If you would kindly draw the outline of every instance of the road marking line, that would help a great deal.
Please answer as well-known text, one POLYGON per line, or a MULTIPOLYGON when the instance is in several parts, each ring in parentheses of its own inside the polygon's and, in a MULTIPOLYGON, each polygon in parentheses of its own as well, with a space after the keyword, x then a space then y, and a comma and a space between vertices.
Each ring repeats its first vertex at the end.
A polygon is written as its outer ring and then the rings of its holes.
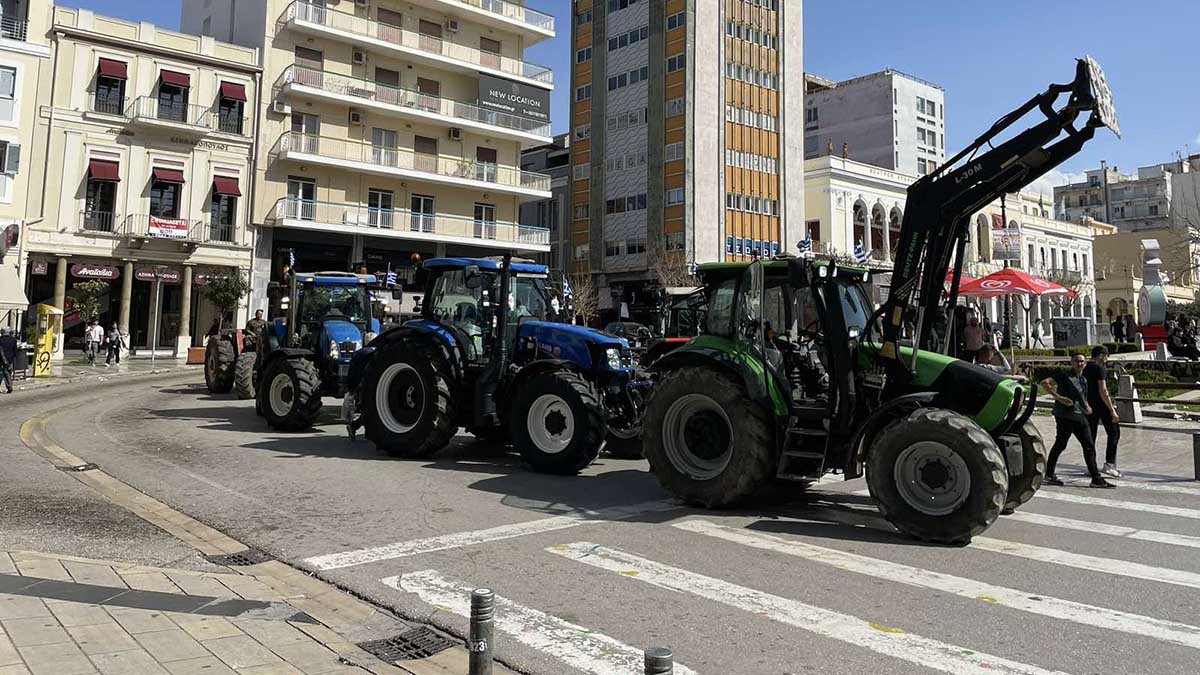
POLYGON ((923 637, 904 630, 867 621, 854 616, 821 608, 660 563, 617 550, 586 542, 548 548, 550 552, 662 588, 687 593, 749 612, 829 638, 837 640, 933 669, 958 674, 995 675, 999 673, 1043 674, 1054 672, 923 637))
MULTIPOLYGON (((1186 508, 1144 503, 1068 494, 1058 491, 1039 490, 1034 497, 1064 502, 1144 512, 1177 517, 1200 520, 1200 510, 1186 508)), ((1124 484, 1118 483, 1119 488, 1124 484)))
MULTIPOLYGON (((1119 488, 1130 488, 1139 490, 1187 495, 1192 496, 1200 496, 1200 486, 1176 483, 1171 481, 1155 480, 1142 480, 1126 477, 1112 479, 1119 488)), ((1086 476, 1081 480, 1064 479, 1067 486, 1080 488, 1089 486, 1090 479, 1086 476)))
POLYGON ((690 520, 671 524, 675 528, 755 548, 797 557, 885 580, 922 588, 926 588, 1053 618, 1151 638, 1200 650, 1200 627, 1085 604, 990 584, 983 582, 783 538, 769 534, 728 527, 701 520, 690 520))
MULTIPOLYGON (((513 637, 516 641, 554 657, 579 670, 596 675, 643 672, 643 651, 605 635, 496 595, 494 621, 497 629, 513 637)), ((415 593, 426 603, 465 617, 470 615, 469 598, 473 587, 444 578, 436 570, 424 570, 382 579, 383 583, 398 590, 415 593)), ((678 675, 695 675, 694 671, 676 662, 674 672, 678 675)))
POLYGON ((1200 537, 1196 537, 1158 531, 1140 529, 1122 526, 1071 519, 1035 513, 1019 512, 1004 516, 1004 520, 1014 520, 1034 524, 1119 537, 1196 548, 1200 548, 1200 537))
POLYGON ((459 548, 472 545, 565 529, 594 522, 604 522, 624 519, 648 513, 672 510, 680 507, 674 501, 662 500, 601 509, 595 511, 579 510, 566 514, 479 530, 460 532, 394 543, 376 547, 315 556, 305 559, 304 563, 319 571, 338 569, 425 553, 459 548))

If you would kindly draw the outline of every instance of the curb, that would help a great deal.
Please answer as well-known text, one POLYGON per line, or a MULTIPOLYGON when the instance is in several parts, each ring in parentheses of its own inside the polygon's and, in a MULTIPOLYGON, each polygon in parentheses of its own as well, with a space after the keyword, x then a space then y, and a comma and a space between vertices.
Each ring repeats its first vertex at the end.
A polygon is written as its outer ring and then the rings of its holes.
MULTIPOLYGON (((232 572, 256 578, 284 597, 287 603, 319 621, 318 625, 295 625, 301 630, 336 653, 343 662, 377 675, 461 675, 467 671, 469 655, 464 646, 452 647, 426 659, 387 663, 364 651, 342 635, 383 614, 380 609, 279 560, 271 560, 253 565, 227 568, 232 572)), ((154 525, 206 555, 216 555, 248 551, 250 547, 138 490, 97 468, 66 472, 115 504, 154 525)), ((28 419, 21 425, 19 433, 22 442, 32 451, 57 468, 86 466, 87 462, 51 440, 46 431, 46 424, 61 409, 39 414, 28 419)), ((497 662, 494 667, 495 675, 517 675, 497 662)))
POLYGON ((97 373, 45 379, 30 377, 20 381, 14 381, 14 394, 22 392, 29 394, 39 392, 49 388, 85 382, 101 383, 113 380, 122 380, 141 376, 162 375, 202 370, 202 366, 182 365, 166 366, 149 370, 127 371, 117 371, 106 373, 97 373))

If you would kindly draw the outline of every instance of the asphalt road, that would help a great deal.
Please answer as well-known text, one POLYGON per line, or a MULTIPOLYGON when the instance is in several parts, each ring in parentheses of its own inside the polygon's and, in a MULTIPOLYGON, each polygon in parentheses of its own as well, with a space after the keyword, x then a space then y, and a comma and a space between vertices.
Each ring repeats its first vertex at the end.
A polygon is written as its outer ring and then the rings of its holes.
MULTIPOLYGON (((486 585, 502 596, 498 653, 507 664, 536 675, 640 672, 640 648, 659 644, 672 647, 683 672, 729 675, 797 673, 1192 673, 1200 660, 1200 482, 1166 482, 1160 474, 1185 474, 1164 464, 1163 457, 1183 457, 1191 441, 1185 434, 1129 430, 1123 443, 1132 459, 1157 448, 1152 475, 1133 476, 1114 491, 1052 487, 965 548, 923 546, 895 534, 873 512, 861 481, 821 483, 805 493, 785 491, 746 510, 710 512, 681 508, 669 500, 643 462, 603 458, 579 477, 551 477, 530 473, 515 457, 464 435, 433 461, 401 461, 381 456, 369 442, 348 443, 328 399, 323 427, 300 435, 269 432, 249 402, 210 396, 186 378, 111 387, 85 401, 59 397, 18 411, 62 409, 49 423, 48 434, 70 451, 195 518, 408 617, 464 635, 466 592, 486 585)), ((27 485, 16 496, 36 500, 37 486, 27 485)))

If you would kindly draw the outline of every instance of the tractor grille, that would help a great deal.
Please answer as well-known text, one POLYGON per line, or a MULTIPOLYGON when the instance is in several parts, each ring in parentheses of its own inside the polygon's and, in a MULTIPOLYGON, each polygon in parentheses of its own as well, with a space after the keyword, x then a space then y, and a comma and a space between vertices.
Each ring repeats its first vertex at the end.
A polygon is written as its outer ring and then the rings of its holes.
POLYGON ((339 345, 339 349, 342 354, 347 355, 353 354, 357 349, 357 342, 347 340, 340 343, 339 345))

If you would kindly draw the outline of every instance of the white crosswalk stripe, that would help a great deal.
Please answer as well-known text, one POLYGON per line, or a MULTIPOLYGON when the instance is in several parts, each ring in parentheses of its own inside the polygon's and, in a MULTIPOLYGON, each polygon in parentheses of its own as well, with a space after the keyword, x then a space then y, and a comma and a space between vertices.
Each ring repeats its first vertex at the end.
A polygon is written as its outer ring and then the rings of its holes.
MULTIPOLYGON (((1055 501, 1093 506, 1100 506, 1117 509, 1143 512, 1169 516, 1200 520, 1200 509, 1195 509, 1113 499, 1070 494, 1061 491, 1043 489, 1036 492, 1035 499, 1045 499, 1055 501)), ((1106 491, 1107 495, 1114 491, 1106 491)))
POLYGON ((728 527, 701 520, 688 520, 672 524, 675 528, 743 545, 805 559, 879 579, 956 595, 989 604, 1011 608, 1048 617, 1146 637, 1200 649, 1200 627, 1090 605, 990 584, 983 582, 837 550, 763 533, 728 527))
POLYGON ((1200 548, 1200 537, 1191 536, 1158 531, 1139 529, 1090 521, 1084 521, 1041 514, 1018 512, 1003 517, 1007 521, 1015 521, 1105 535, 1194 548, 1200 548))
MULTIPOLYGON (((1135 479, 1127 476, 1122 478, 1112 478, 1112 482, 1117 485, 1119 489, 1130 488, 1139 490, 1196 496, 1200 496, 1200 485, 1172 481, 1135 479)), ((1072 487, 1087 487, 1090 479, 1086 478, 1079 480, 1064 478, 1060 473, 1059 477, 1072 487)))
MULTIPOLYGON (((549 655, 581 671, 595 675, 633 674, 643 672, 643 651, 605 635, 496 595, 496 610, 494 616, 496 628, 519 642, 549 655)), ((445 578, 435 570, 425 570, 382 579, 383 583, 393 588, 418 594, 424 602, 462 616, 470 616, 470 594, 474 588, 445 578)), ((693 670, 676 662, 674 672, 678 675, 695 675, 693 670)))
POLYGON ((662 588, 698 596, 802 629, 823 637, 837 640, 939 671, 958 674, 995 675, 999 673, 1040 674, 1054 672, 916 635, 903 630, 870 622, 851 615, 821 608, 710 577, 588 542, 579 542, 547 549, 566 558, 620 574, 662 588))
POLYGON ((458 548, 483 543, 566 529, 593 522, 602 522, 628 518, 647 513, 671 510, 679 507, 677 503, 667 500, 660 500, 593 511, 579 510, 562 515, 472 531, 460 532, 388 544, 381 546, 310 557, 302 561, 316 570, 332 570, 431 552, 458 548))

